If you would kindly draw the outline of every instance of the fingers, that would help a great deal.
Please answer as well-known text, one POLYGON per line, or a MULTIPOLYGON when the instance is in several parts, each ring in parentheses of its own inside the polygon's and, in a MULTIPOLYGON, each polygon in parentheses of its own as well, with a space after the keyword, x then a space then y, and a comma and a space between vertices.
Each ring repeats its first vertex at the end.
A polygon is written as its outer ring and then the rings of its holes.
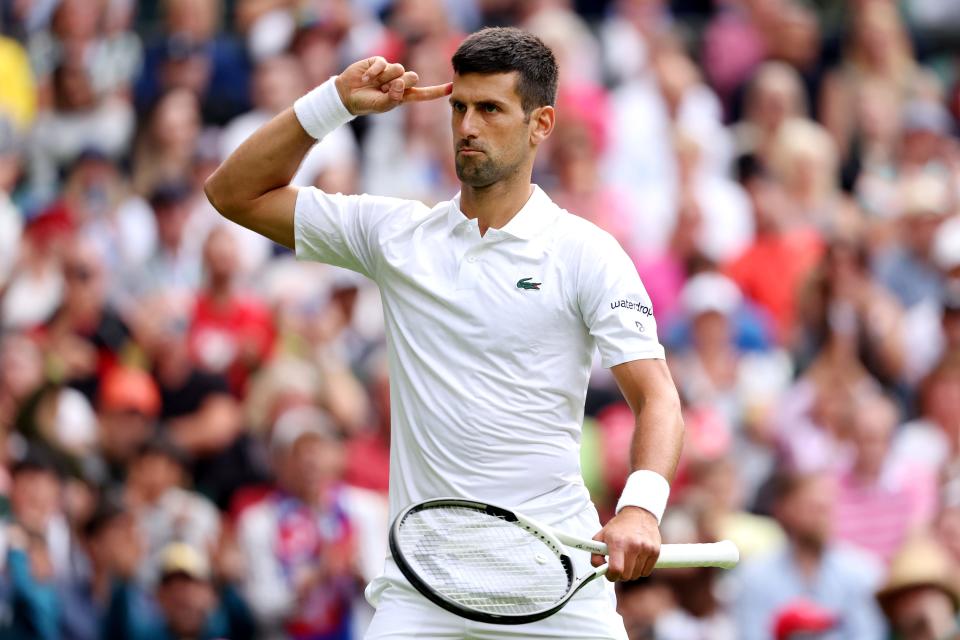
MULTIPOLYGON (((607 536, 607 542, 609 552, 607 578, 611 580, 633 580, 650 575, 654 568, 659 554, 659 544, 653 541, 634 536, 622 537, 607 536)), ((597 565, 592 558, 592 564, 597 565)))
POLYGON ((452 82, 444 84, 425 87, 412 87, 407 89, 404 93, 403 97, 405 102, 428 101, 444 97, 452 92, 452 82))
POLYGON ((403 65, 396 63, 387 63, 384 69, 377 76, 371 76, 373 84, 377 84, 382 88, 383 86, 392 84, 394 80, 400 79, 402 81, 405 71, 403 65))
POLYGON ((621 580, 623 577, 625 562, 623 546, 614 541, 608 539, 608 569, 606 574, 606 578, 611 581, 621 580))
POLYGON ((654 550, 647 551, 646 560, 641 567, 638 563, 639 571, 639 576, 645 577, 650 575, 654 569, 659 556, 659 547, 654 550))
POLYGON ((388 63, 384 57, 377 56, 367 59, 368 66, 361 76, 361 80, 364 82, 370 82, 371 79, 379 76, 387 68, 388 63))

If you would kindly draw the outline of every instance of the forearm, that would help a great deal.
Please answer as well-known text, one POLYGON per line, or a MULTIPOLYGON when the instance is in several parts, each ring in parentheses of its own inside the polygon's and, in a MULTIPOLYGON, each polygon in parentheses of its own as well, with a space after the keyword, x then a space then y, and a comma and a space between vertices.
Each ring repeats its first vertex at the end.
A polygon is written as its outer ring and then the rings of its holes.
POLYGON ((675 474, 683 443, 684 426, 678 399, 674 390, 668 397, 657 397, 648 399, 636 416, 634 433, 632 438, 630 456, 631 470, 644 469, 654 471, 672 483, 675 474))

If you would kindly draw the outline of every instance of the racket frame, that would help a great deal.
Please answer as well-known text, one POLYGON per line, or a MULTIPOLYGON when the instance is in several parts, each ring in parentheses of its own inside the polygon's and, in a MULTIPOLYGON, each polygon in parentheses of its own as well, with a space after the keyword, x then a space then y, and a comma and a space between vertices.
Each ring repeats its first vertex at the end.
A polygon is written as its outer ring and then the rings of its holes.
MULTIPOLYGON (((565 546, 594 554, 607 556, 608 550, 605 543, 568 534, 505 508, 487 503, 460 498, 437 498, 409 505, 398 514, 389 530, 389 546, 391 554, 401 572, 415 589, 436 605, 461 617, 478 622, 506 625, 526 624, 546 618, 563 608, 572 597, 595 578, 605 575, 609 565, 605 564, 577 579, 573 561, 564 551, 565 546), (557 555, 567 575, 568 585, 567 594, 549 608, 528 614, 497 614, 466 607, 440 593, 422 579, 400 551, 399 534, 403 522, 410 513, 446 506, 469 508, 515 524, 538 538, 557 555)), ((656 568, 706 567, 732 568, 739 562, 739 550, 730 540, 715 543, 662 545, 656 568)))

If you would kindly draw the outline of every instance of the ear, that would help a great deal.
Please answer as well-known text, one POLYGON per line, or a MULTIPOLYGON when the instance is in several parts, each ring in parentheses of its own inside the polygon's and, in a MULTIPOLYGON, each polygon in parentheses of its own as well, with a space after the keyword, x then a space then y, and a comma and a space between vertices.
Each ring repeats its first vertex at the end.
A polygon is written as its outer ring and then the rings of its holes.
POLYGON ((531 126, 530 133, 530 141, 531 145, 536 146, 543 142, 551 133, 555 124, 555 110, 553 106, 547 105, 532 110, 530 117, 531 126))

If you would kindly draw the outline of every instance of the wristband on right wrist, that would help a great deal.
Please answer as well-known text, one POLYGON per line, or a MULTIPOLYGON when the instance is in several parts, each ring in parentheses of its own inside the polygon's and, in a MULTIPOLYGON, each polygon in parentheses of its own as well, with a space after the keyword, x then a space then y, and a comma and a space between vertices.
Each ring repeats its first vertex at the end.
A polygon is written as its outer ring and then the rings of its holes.
POLYGON ((630 474, 616 507, 616 514, 629 505, 642 508, 650 512, 656 517, 658 525, 661 521, 669 498, 670 488, 668 481, 661 475, 651 470, 641 469, 630 474))
POLYGON ((304 130, 315 139, 319 140, 338 127, 352 120, 355 116, 349 112, 341 99, 335 83, 335 75, 322 84, 296 100, 293 106, 297 118, 304 130))

